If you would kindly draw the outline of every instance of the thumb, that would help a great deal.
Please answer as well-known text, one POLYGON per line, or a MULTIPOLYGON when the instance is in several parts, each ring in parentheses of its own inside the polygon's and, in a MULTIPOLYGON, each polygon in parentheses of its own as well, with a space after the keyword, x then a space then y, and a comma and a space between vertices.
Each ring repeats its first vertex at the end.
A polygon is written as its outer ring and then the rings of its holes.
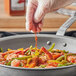
POLYGON ((39 4, 35 13, 34 17, 34 21, 37 23, 39 23, 41 20, 42 22, 42 20, 45 15, 46 11, 45 7, 41 4, 39 4))

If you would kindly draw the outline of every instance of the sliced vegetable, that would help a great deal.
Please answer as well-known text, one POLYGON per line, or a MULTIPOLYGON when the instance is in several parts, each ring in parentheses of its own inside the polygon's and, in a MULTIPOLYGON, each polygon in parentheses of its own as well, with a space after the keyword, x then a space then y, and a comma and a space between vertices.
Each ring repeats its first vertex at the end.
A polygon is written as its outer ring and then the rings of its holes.
POLYGON ((38 62, 38 57, 34 57, 33 59, 32 57, 32 61, 29 66, 31 68, 32 68, 36 66, 37 66, 38 62))
POLYGON ((41 48, 43 52, 47 55, 48 59, 52 59, 52 57, 51 52, 50 54, 48 50, 47 50, 43 47, 41 48))
POLYGON ((54 49, 50 51, 53 53, 61 53, 64 52, 58 49, 54 49))
POLYGON ((68 56, 76 56, 76 53, 70 53, 68 54, 66 55, 68 56))
POLYGON ((66 66, 67 65, 59 64, 58 63, 58 67, 66 66))
POLYGON ((72 63, 68 63, 64 64, 58 64, 58 67, 67 66, 72 65, 72 63))
POLYGON ((9 61, 6 65, 10 66, 12 61, 9 61))
POLYGON ((31 53, 31 51, 29 50, 25 52, 25 55, 30 55, 31 53))
POLYGON ((53 59, 55 60, 62 55, 58 54, 55 54, 54 56, 53 54, 53 59))
POLYGON ((67 54, 64 54, 64 60, 68 61, 67 60, 67 54))
POLYGON ((4 53, 3 52, 3 48, 0 48, 0 52, 4 53))
POLYGON ((49 60, 48 63, 55 62, 61 64, 61 62, 56 60, 49 60))
POLYGON ((13 58, 13 61, 15 59, 19 60, 23 60, 33 57, 31 56, 27 56, 23 57, 13 58))
POLYGON ((8 55, 5 55, 4 58, 6 59, 8 55))
POLYGON ((7 51, 2 54, 4 55, 14 53, 16 50, 9 50, 11 51, 7 51))
POLYGON ((27 63, 28 65, 32 59, 33 58, 28 58, 27 63))
POLYGON ((36 63, 31 63, 29 66, 29 68, 34 68, 36 65, 36 63))
POLYGON ((63 60, 62 59, 61 64, 64 64, 69 63, 65 60, 63 60))
POLYGON ((48 51, 53 51, 51 50, 55 47, 55 43, 53 43, 51 47, 48 51))
POLYGON ((55 60, 60 61, 64 59, 64 55, 61 56, 55 60))
POLYGON ((45 68, 47 66, 45 65, 40 65, 39 68, 45 68))
POLYGON ((34 47, 31 45, 30 48, 30 50, 34 47))
POLYGON ((55 62, 50 62, 52 63, 48 64, 48 66, 57 67, 59 63, 55 62))
POLYGON ((13 49, 9 49, 8 47, 7 51, 9 51, 13 49))
POLYGON ((71 65, 76 64, 76 53, 69 53, 68 51, 56 49, 53 49, 55 45, 55 43, 53 43, 53 44, 49 50, 47 50, 47 49, 43 47, 40 49, 39 50, 36 46, 34 49, 31 45, 28 49, 27 47, 24 51, 24 48, 21 48, 16 50, 8 49, 9 50, 3 53, 3 49, 1 47, 0 50, 1 50, 0 55, 0 64, 6 65, 14 67, 30 68, 47 68, 58 67, 67 66, 71 65))
POLYGON ((15 54, 21 54, 23 52, 21 51, 16 51, 15 54))
POLYGON ((16 50, 22 51, 25 49, 22 48, 20 48, 16 50))
POLYGON ((67 51, 63 50, 64 53, 69 53, 69 51, 67 51))
POLYGON ((37 56, 39 56, 39 53, 36 49, 35 54, 37 56))

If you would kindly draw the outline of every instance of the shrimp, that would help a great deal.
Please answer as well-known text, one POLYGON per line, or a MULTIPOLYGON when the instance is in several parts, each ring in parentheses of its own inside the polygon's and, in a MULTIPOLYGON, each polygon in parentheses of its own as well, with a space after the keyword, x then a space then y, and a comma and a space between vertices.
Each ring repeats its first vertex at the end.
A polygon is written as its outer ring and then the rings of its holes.
POLYGON ((15 67, 19 67, 20 63, 20 60, 15 59, 11 62, 11 66, 15 67))
POLYGON ((3 53, 0 53, 0 58, 3 58, 3 53))
POLYGON ((4 58, 2 54, 4 53, 0 53, 0 62, 5 60, 4 59, 4 58))
POLYGON ((69 62, 76 63, 76 56, 68 56, 67 59, 69 62))
POLYGON ((40 56, 39 59, 39 64, 43 64, 47 61, 47 57, 45 56, 40 56))
POLYGON ((47 66, 44 68, 53 68, 55 66, 47 66))
POLYGON ((17 58, 19 56, 16 54, 9 54, 6 59, 7 60, 11 60, 13 58, 17 58))

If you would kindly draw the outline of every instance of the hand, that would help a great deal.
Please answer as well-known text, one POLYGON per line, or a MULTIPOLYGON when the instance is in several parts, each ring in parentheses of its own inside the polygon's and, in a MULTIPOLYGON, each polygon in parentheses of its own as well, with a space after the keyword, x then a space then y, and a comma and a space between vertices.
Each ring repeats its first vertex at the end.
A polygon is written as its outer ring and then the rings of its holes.
POLYGON ((60 8, 72 3, 72 2, 76 1, 76 0, 65 0, 67 1, 63 0, 28 0, 28 3, 26 17, 26 28, 27 30, 31 30, 36 33, 36 32, 40 32, 41 31, 42 23, 44 17, 46 13, 50 12, 55 11, 60 8))

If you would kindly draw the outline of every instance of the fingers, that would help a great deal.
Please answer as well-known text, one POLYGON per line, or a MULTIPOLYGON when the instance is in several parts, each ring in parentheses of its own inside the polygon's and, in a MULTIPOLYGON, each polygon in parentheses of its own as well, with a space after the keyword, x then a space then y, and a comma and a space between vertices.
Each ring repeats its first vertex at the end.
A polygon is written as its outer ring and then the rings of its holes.
POLYGON ((26 19, 26 30, 30 30, 31 31, 32 29, 32 32, 40 32, 41 31, 42 21, 41 21, 38 23, 34 22, 34 15, 37 8, 37 2, 34 2, 37 0, 29 0, 27 8, 26 19))
POLYGON ((38 6, 34 16, 34 20, 36 23, 40 22, 43 18, 45 14, 45 9, 41 3, 38 5, 38 6))
POLYGON ((42 25, 42 20, 38 25, 37 30, 38 34, 40 32, 43 24, 42 25))
POLYGON ((36 0, 28 0, 28 3, 26 16, 26 30, 32 30, 32 27, 34 30, 34 26, 33 28, 34 25, 33 22, 33 18, 35 11, 37 7, 37 3, 36 0))
POLYGON ((49 12, 51 0, 43 0, 45 1, 41 0, 38 0, 38 6, 34 16, 34 21, 37 23, 43 20, 43 19, 45 15, 45 14, 49 12))

